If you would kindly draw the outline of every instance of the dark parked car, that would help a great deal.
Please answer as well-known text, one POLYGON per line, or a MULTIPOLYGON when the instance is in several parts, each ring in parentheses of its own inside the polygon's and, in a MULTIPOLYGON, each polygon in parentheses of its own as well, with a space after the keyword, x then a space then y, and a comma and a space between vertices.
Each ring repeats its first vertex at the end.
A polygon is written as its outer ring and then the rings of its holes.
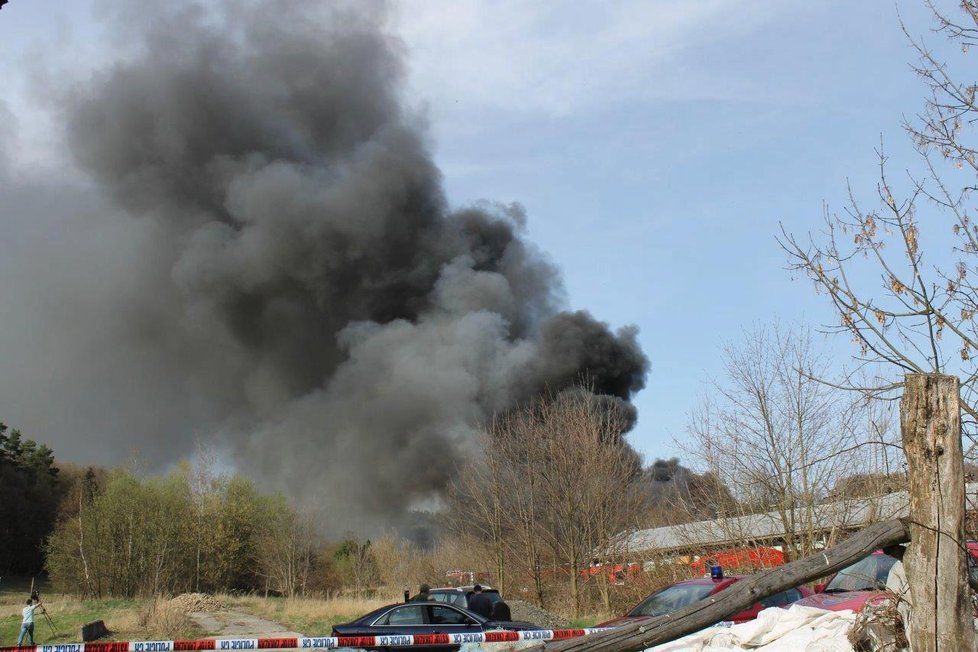
MULTIPOLYGON (((533 624, 522 622, 498 622, 489 620, 452 604, 431 601, 427 602, 401 603, 385 606, 349 623, 333 625, 332 636, 366 636, 479 633, 494 630, 518 631, 540 629, 533 624)), ((412 645, 411 650, 459 650, 459 645, 444 644, 420 648, 412 645)), ((369 649, 386 649, 374 647, 369 649)))
MULTIPOLYGON (((664 588, 650 595, 627 614, 619 618, 603 623, 597 626, 615 626, 672 613, 726 589, 747 576, 728 576, 721 579, 700 578, 683 581, 664 588)), ((785 607, 811 594, 810 590, 805 587, 797 587, 782 592, 758 602, 751 607, 732 616, 729 620, 735 623, 740 623, 755 619, 762 609, 770 607, 785 607)))
MULTIPOLYGON (((429 594, 432 600, 445 603, 452 604, 459 607, 468 609, 467 598, 472 592, 475 585, 470 585, 466 586, 436 588, 431 590, 429 594)), ((498 590, 484 585, 482 587, 482 593, 488 597, 491 603, 495 603, 502 599, 498 590)))

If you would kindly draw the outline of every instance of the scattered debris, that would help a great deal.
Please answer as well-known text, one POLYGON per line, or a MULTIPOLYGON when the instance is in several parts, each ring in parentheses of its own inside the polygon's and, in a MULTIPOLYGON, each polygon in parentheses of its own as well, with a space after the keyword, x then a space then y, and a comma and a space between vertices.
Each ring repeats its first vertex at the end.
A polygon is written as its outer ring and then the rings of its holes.
POLYGON ((897 597, 890 595, 885 602, 877 604, 868 603, 857 613, 855 621, 849 631, 848 640, 856 652, 872 652, 878 650, 894 651, 905 650, 909 648, 902 617, 897 608, 897 597))
POLYGON ((170 605, 174 606, 187 613, 202 612, 224 611, 228 608, 221 601, 210 595, 201 593, 186 593, 177 596, 169 601, 170 605))

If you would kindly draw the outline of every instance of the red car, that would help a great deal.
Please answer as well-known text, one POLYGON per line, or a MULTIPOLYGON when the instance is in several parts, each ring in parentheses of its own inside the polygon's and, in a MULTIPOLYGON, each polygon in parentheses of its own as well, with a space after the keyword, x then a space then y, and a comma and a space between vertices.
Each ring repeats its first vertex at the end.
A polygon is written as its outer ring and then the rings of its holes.
MULTIPOLYGON (((827 582, 816 586, 816 593, 798 602, 798 605, 816 607, 832 611, 852 610, 857 611, 868 603, 877 604, 885 601, 885 588, 890 569, 896 563, 896 559, 878 550, 865 558, 831 576, 827 582)), ((968 559, 969 573, 978 578, 978 541, 968 541, 967 546, 970 554, 968 559)))
MULTIPOLYGON (((683 581, 672 585, 650 595, 626 615, 598 625, 611 627, 671 613, 722 591, 747 576, 725 576, 721 579, 700 578, 683 581)), ((732 616, 729 620, 737 624, 755 619, 762 609, 775 606, 785 607, 813 593, 805 587, 796 587, 782 592, 758 602, 751 607, 732 616)))
POLYGON ((891 567, 896 563, 896 559, 880 551, 876 551, 860 561, 836 573, 826 583, 816 586, 816 593, 798 602, 799 605, 815 607, 832 611, 859 610, 868 602, 882 602, 885 598, 884 591, 887 578, 891 567))

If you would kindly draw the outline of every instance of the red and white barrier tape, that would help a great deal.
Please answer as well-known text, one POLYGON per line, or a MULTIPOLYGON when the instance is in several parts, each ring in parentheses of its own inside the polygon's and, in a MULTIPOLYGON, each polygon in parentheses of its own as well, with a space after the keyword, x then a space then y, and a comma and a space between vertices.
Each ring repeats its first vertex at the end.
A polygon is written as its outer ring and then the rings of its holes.
POLYGON ((48 645, 0 647, 0 652, 166 652, 212 650, 226 651, 235 650, 278 649, 282 650, 384 647, 400 647, 440 645, 457 645, 467 643, 496 643, 503 642, 561 640, 583 636, 609 630, 611 628, 589 628, 583 629, 510 631, 506 630, 468 633, 414 635, 314 637, 182 640, 168 641, 136 641, 71 643, 48 645))

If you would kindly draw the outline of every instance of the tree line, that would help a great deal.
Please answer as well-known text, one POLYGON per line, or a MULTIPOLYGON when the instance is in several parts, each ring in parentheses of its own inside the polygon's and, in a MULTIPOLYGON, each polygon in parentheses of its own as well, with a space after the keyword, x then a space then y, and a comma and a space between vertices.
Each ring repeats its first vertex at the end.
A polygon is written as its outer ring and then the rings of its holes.
POLYGON ((172 594, 189 591, 214 592, 268 590, 289 596, 303 590, 311 579, 317 552, 311 527, 281 494, 261 494, 250 481, 235 475, 210 476, 185 463, 165 475, 144 474, 132 469, 116 469, 108 472, 89 469, 66 478, 58 519, 46 544, 46 568, 54 585, 63 591, 94 597, 172 594))
POLYGON ((0 422, 0 576, 37 574, 43 567, 43 552, 41 544, 51 531, 61 496, 58 471, 51 448, 32 440, 24 439, 20 431, 0 422))
POLYGON ((165 474, 143 472, 134 466, 109 470, 56 462, 53 450, 0 423, 0 576, 33 577, 47 573, 56 590, 92 598, 177 594, 184 592, 252 592, 288 596, 349 590, 362 594, 375 589, 379 580, 389 579, 379 572, 378 560, 389 564, 405 545, 396 540, 375 543, 350 535, 336 542, 322 537, 312 516, 299 512, 282 493, 262 493, 251 481, 234 474, 214 474, 207 460, 195 465, 185 462, 165 474))
POLYGON ((346 590, 360 597, 381 590, 390 595, 423 582, 446 583, 448 570, 477 571, 499 588, 545 606, 577 612, 595 602, 609 610, 621 605, 620 592, 606 573, 592 573, 595 560, 604 565, 637 561, 623 546, 624 535, 636 529, 777 509, 785 516, 785 546, 802 553, 813 545, 811 537, 794 535, 804 524, 789 522, 799 514, 811 525, 821 517, 820 503, 843 495, 870 494, 901 487, 900 474, 881 475, 854 454, 842 455, 849 442, 858 440, 857 420, 824 386, 791 371, 805 368, 811 350, 793 334, 782 336, 780 349, 765 339, 729 352, 733 382, 715 387, 724 401, 711 400, 713 422, 703 422, 701 411, 691 415, 687 452, 696 472, 673 460, 657 460, 647 468, 624 438, 635 419, 626 403, 593 394, 586 385, 542 397, 522 407, 497 414, 485 426, 479 449, 456 472, 441 513, 424 515, 436 543, 424 547, 394 533, 373 541, 351 534, 336 542, 324 539, 313 516, 298 512, 283 495, 263 493, 242 476, 213 474, 209 462, 182 463, 166 474, 147 473, 133 466, 111 470, 55 463, 53 451, 4 428, 0 446, 0 481, 4 482, 5 573, 31 575, 46 570, 58 590, 91 597, 155 595, 187 592, 260 592, 289 596, 346 590), (763 385, 767 393, 746 391, 763 385), (763 350, 777 353, 755 359, 763 350))

